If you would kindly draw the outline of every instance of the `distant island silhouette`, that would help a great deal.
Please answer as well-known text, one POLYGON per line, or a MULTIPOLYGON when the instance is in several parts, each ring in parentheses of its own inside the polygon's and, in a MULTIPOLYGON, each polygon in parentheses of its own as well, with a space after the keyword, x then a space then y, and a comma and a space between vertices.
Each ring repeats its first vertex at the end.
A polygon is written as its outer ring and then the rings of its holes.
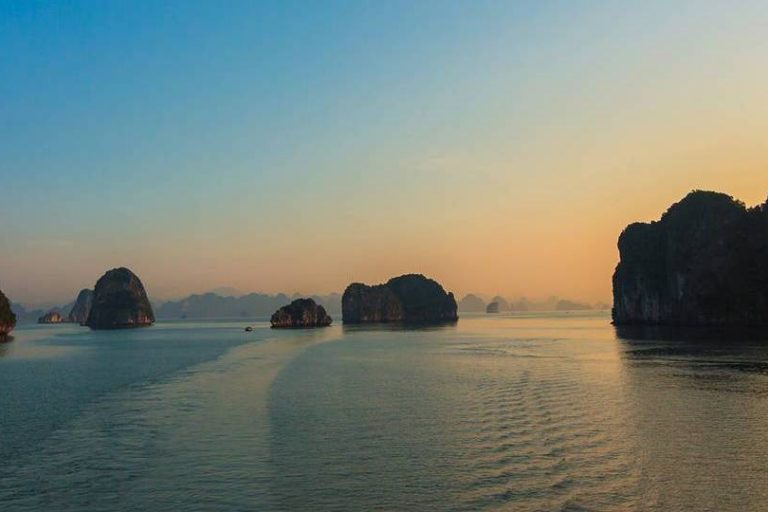
POLYGON ((446 291, 439 283, 420 274, 406 274, 389 280, 386 283, 372 286, 360 283, 349 284, 342 297, 342 308, 343 322, 348 324, 401 322, 418 323, 454 322, 458 319, 456 302, 452 293, 446 291))
POLYGON ((543 300, 534 301, 524 297, 509 300, 499 295, 494 296, 487 304, 479 294, 466 294, 458 303, 458 312, 473 313, 483 313, 494 314, 506 312, 549 311, 568 311, 601 310, 610 309, 610 306, 600 302, 594 304, 551 296, 543 300))
POLYGON ((79 293, 67 317, 67 322, 76 323, 83 325, 86 323, 92 307, 94 292, 90 289, 82 289, 79 293))
POLYGON ((67 320, 59 312, 55 311, 50 311, 42 315, 38 320, 38 324, 52 324, 63 323, 67 320))
POLYGON ((326 327, 331 325, 332 320, 323 307, 310 298, 301 298, 293 301, 289 304, 278 309, 271 317, 270 322, 272 328, 303 328, 326 327))
POLYGON ((458 310, 461 312, 484 312, 486 308, 486 304, 484 300, 478 296, 474 294, 466 294, 458 303, 458 310))
MULTIPOLYGON (((168 301, 156 304, 155 311, 158 319, 211 319, 268 318, 279 308, 294 300, 302 297, 297 294, 290 296, 284 293, 273 294, 251 293, 239 296, 225 296, 212 292, 200 294, 193 294, 182 299, 168 301)), ((329 315, 341 315, 341 295, 337 293, 327 295, 312 295, 308 297, 323 307, 329 315)))

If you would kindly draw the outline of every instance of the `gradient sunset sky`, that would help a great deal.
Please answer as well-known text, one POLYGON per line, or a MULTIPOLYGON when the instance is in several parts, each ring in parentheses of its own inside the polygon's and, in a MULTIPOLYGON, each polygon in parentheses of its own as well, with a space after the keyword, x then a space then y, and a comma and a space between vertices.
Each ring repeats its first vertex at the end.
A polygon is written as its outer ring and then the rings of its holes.
POLYGON ((610 300, 610 277, 618 258, 616 240, 623 227, 636 220, 652 220, 694 188, 721 190, 753 205, 768 198, 768 10, 764 1, 554 1, 198 2, 187 1, 1 2, 0 8, 0 287, 13 301, 69 301, 111 267, 127 265, 139 275, 153 298, 170 298, 225 285, 244 291, 321 293, 342 290, 351 281, 380 282, 400 273, 421 272, 437 279, 460 297, 467 292, 537 297, 554 294, 584 301, 610 300))

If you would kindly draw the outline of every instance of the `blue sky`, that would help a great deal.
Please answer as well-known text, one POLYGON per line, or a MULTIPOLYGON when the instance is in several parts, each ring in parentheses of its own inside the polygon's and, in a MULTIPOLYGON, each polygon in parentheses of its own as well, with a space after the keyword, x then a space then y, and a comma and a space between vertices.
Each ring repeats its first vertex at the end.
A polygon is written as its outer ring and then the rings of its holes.
POLYGON ((605 298, 615 252, 613 243, 622 223, 652 214, 693 187, 722 187, 750 202, 765 197, 766 181, 754 181, 766 161, 750 135, 731 141, 735 127, 757 129, 764 109, 765 74, 758 71, 765 14, 756 1, 726 7, 713 2, 335 2, 0 2, 0 171, 3 183, 0 286, 25 301, 69 296, 114 265, 131 265, 160 297, 219 286, 268 291, 329 291, 342 289, 348 280, 379 280, 398 272, 423 271, 442 279, 458 291, 539 295, 562 293, 593 299, 605 298), (577 251, 583 243, 559 227, 573 216, 604 231, 590 235, 607 255, 594 259, 586 251, 563 273, 530 269, 532 261, 557 262, 557 248, 540 240, 543 232, 577 251), (610 201, 630 189, 610 185, 648 169, 647 185, 660 176, 672 176, 670 185, 635 208, 610 201), (667 129, 679 134, 700 129, 702 117, 711 131, 697 135, 699 141, 720 140, 714 156, 684 137, 670 150, 667 129), (692 172, 690 161, 713 161, 735 150, 742 167, 692 172))
POLYGON ((3 175, 15 192, 6 211, 23 226, 34 220, 43 232, 87 226, 108 231, 139 209, 150 215, 178 215, 182 220, 211 214, 207 204, 240 196, 245 189, 252 200, 281 204, 269 190, 287 183, 305 183, 293 191, 303 200, 361 172, 338 163, 362 153, 386 153, 389 147, 417 146, 425 136, 430 144, 462 137, 460 127, 451 127, 462 110, 471 112, 486 94, 498 94, 490 84, 470 80, 471 75, 503 72, 486 68, 487 61, 497 59, 502 50, 481 45, 495 31, 509 31, 511 20, 523 30, 536 19, 536 9, 527 6, 435 3, 357 2, 330 3, 254 2, 19 2, 2 4, 0 44, 4 50, 0 63, 2 110, 0 145, 3 175))

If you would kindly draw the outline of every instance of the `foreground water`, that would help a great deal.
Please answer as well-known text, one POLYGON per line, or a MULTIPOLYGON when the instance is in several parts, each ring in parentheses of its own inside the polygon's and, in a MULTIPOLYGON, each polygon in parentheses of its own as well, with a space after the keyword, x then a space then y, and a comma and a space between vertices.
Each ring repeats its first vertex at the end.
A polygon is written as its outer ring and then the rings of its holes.
POLYGON ((764 510, 768 489, 768 343, 713 336, 708 341, 671 340, 657 334, 616 332, 604 314, 463 318, 456 326, 417 330, 333 327, 314 331, 274 331, 261 324, 250 334, 238 323, 168 323, 137 331, 93 332, 74 326, 20 327, 13 342, 0 345, 0 509, 6 511, 123 511, 514 510, 764 510))

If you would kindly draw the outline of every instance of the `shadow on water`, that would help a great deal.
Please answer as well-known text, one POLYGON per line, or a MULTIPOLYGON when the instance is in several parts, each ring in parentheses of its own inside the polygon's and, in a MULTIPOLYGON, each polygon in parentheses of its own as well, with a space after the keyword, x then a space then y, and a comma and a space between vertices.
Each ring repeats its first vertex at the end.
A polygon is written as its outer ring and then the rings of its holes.
POLYGON ((8 352, 9 346, 14 339, 14 337, 10 335, 0 336, 0 358, 4 357, 8 352))
POLYGON ((367 332, 405 332, 414 331, 435 332, 455 329, 459 321, 451 321, 449 322, 432 323, 410 322, 402 322, 380 323, 342 324, 342 329, 345 334, 349 334, 367 332))
POLYGON ((614 326, 617 338, 623 345, 623 356, 635 362, 666 364, 680 364, 712 369, 730 369, 744 372, 768 374, 768 333, 764 329, 752 328, 692 327, 647 326, 614 326))
POLYGON ((627 341, 686 341, 698 343, 732 343, 736 344, 743 343, 768 343, 768 330, 764 328, 750 327, 686 327, 664 326, 634 325, 614 325, 617 338, 627 341))
POLYGON ((764 419, 768 410, 768 333, 755 329, 615 326, 615 340, 622 366, 623 403, 627 405, 626 427, 636 445, 633 454, 637 463, 638 485, 649 510, 763 510, 764 506, 756 491, 755 482, 765 482, 766 441, 768 434, 764 419))

